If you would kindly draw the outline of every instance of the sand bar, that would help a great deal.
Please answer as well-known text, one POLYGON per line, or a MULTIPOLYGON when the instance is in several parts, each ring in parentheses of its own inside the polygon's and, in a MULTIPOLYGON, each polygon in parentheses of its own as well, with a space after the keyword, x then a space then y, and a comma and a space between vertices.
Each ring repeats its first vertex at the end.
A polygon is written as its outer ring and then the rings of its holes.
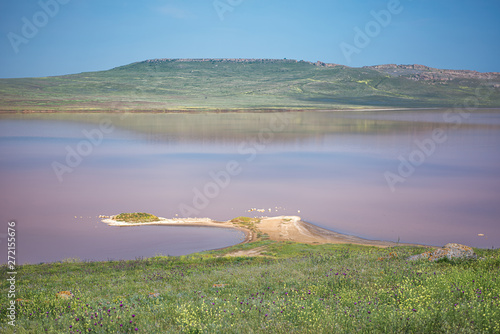
POLYGON ((101 221, 111 226, 118 226, 122 227, 131 226, 157 225, 174 226, 188 226, 209 227, 230 228, 237 229, 244 232, 246 237, 242 243, 254 241, 258 239, 257 234, 267 235, 270 240, 281 241, 290 241, 311 244, 323 244, 327 243, 344 244, 354 244, 384 247, 388 247, 398 245, 394 242, 386 241, 369 240, 354 236, 342 234, 322 228, 318 226, 302 221, 301 217, 295 216, 259 217, 255 224, 255 229, 253 230, 231 221, 226 221, 222 222, 213 220, 209 218, 172 218, 174 219, 161 218, 157 221, 142 223, 130 223, 113 220, 114 215, 101 221))

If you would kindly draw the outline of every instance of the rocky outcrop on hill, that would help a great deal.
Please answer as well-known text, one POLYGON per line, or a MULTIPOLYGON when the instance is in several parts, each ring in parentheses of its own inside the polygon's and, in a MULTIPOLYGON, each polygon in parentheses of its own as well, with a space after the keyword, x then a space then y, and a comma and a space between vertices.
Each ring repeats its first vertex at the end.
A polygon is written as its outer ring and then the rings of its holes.
POLYGON ((301 60, 300 61, 293 59, 253 59, 231 58, 207 58, 187 59, 179 58, 181 59, 167 58, 160 59, 152 59, 144 61, 147 63, 152 63, 175 62, 203 62, 226 63, 304 63, 317 66, 324 67, 328 67, 345 66, 331 63, 326 63, 319 61, 315 62, 315 63, 307 61, 301 60))
POLYGON ((185 59, 181 58, 177 59, 173 58, 162 58, 160 59, 152 59, 144 61, 150 63, 173 62, 207 62, 230 63, 279 63, 277 62, 286 63, 298 63, 299 61, 292 59, 252 59, 230 58, 205 58, 185 59))
POLYGON ((409 257, 408 260, 416 260, 425 259, 431 261, 435 261, 439 260, 443 258, 454 259, 458 258, 461 259, 476 259, 477 256, 471 247, 455 243, 448 243, 442 248, 409 257))
POLYGON ((420 81, 439 81, 444 82, 456 79, 474 79, 494 81, 494 84, 500 84, 500 73, 496 72, 488 72, 484 73, 470 70, 454 70, 438 69, 418 64, 406 65, 387 64, 385 65, 365 66, 364 68, 369 68, 394 77, 405 77, 411 80, 420 81))

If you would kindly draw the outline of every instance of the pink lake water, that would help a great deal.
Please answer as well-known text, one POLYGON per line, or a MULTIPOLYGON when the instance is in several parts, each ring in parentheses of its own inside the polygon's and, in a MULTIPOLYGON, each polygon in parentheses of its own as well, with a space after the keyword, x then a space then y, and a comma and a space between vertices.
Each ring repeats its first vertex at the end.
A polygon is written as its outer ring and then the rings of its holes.
POLYGON ((0 222, 0 248, 6 250, 7 221, 15 220, 17 224, 17 263, 51 262, 71 258, 86 260, 131 259, 159 255, 179 255, 233 245, 244 239, 241 232, 226 229, 152 226, 119 228, 104 225, 97 216, 125 212, 149 212, 162 217, 193 216, 225 220, 240 216, 300 215, 304 220, 335 231, 371 239, 435 245, 453 242, 487 248, 500 247, 500 110, 479 109, 466 116, 447 110, 328 112, 189 114, 72 114, 0 115, 0 222), (265 213, 247 211, 253 208, 266 209, 265 213), (68 158, 68 152, 76 152, 78 157, 68 158))

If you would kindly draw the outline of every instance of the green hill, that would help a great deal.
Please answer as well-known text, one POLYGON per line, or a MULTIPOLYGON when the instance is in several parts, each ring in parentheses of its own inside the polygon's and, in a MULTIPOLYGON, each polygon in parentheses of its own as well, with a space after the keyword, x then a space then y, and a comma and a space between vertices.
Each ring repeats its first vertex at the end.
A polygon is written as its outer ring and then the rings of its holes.
POLYGON ((479 107, 500 107, 500 74, 463 71, 440 70, 418 65, 386 65, 358 68, 352 68, 340 65, 290 60, 236 59, 157 59, 134 63, 105 71, 39 78, 0 79, 0 112, 41 111, 152 111, 278 109, 332 109, 396 107, 414 108, 423 107, 449 107, 475 97, 480 86, 479 107))

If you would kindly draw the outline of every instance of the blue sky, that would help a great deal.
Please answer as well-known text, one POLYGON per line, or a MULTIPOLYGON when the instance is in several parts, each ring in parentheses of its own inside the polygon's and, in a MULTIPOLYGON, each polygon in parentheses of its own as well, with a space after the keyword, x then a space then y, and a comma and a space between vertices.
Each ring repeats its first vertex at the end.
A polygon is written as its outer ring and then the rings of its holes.
POLYGON ((282 58, 335 63, 356 66, 392 63, 403 64, 422 64, 438 68, 465 69, 500 72, 500 1, 486 0, 351 0, 347 1, 325 0, 302 1, 244 0, 38 0, 0 0, 0 78, 44 76, 104 70, 142 60, 157 58, 282 58), (372 13, 379 13, 378 22, 372 13))

